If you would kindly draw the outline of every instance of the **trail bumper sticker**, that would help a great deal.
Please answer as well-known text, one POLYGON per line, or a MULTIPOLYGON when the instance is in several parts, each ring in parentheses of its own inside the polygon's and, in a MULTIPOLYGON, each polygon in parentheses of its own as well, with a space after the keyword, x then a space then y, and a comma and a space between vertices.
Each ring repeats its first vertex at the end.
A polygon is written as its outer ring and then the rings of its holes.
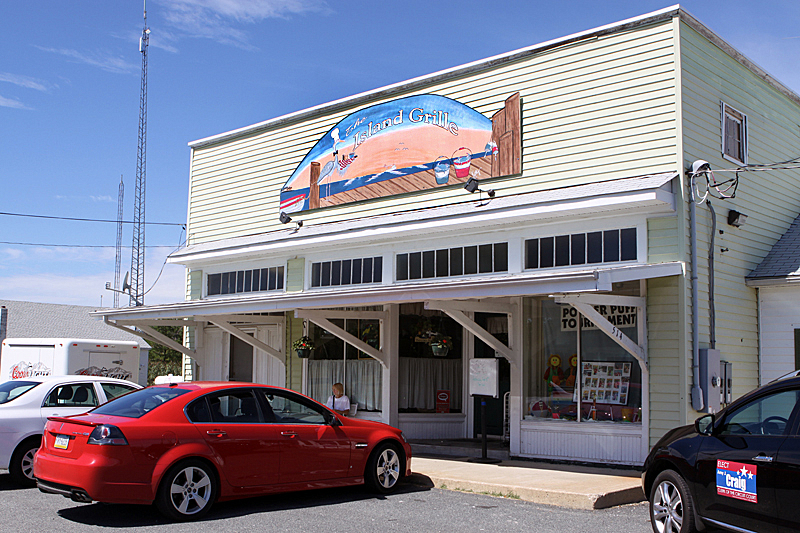
POLYGON ((757 496, 756 475, 757 469, 756 465, 751 465, 734 462, 717 460, 716 477, 717 494, 724 496, 754 503, 757 503, 757 496))

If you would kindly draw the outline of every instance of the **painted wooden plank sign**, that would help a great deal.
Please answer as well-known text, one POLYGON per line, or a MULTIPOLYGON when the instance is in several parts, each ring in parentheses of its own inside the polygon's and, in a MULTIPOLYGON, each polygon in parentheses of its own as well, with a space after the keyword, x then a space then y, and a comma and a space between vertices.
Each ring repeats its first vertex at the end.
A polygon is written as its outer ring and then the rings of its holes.
POLYGON ((520 116, 519 95, 515 94, 507 100, 504 109, 498 111, 492 119, 452 99, 436 95, 421 95, 402 98, 363 109, 349 115, 329 130, 308 153, 282 188, 280 195, 280 211, 287 213, 421 190, 457 183, 465 183, 472 175, 478 179, 518 172, 519 162, 520 116))

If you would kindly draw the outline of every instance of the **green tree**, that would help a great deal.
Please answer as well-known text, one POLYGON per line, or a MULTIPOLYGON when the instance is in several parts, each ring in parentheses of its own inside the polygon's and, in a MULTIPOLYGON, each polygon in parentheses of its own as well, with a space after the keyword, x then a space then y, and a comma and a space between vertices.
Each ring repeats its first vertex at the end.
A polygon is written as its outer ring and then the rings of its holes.
MULTIPOLYGON (((160 344, 155 343, 151 343, 152 347, 149 355, 148 376, 148 385, 153 385, 155 377, 168 374, 181 375, 182 354, 177 351, 160 344)), ((154 326, 155 330, 179 343, 183 341, 183 326, 154 326)))

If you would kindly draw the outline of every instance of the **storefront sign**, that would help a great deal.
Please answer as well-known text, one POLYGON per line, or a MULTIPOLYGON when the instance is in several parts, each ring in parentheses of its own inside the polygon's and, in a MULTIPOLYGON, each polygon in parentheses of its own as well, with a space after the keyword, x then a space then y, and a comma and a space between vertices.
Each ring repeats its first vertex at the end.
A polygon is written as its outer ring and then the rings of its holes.
POLYGON ((518 93, 508 99, 505 106, 490 119, 469 107, 446 97, 428 94, 402 98, 360 110, 344 118, 325 134, 302 160, 280 192, 280 212, 287 213, 421 190, 456 183, 465 183, 471 176, 485 178, 521 172, 520 141, 520 103, 518 93))
POLYGON ((450 413, 450 390, 436 390, 436 413, 450 413))
MULTIPOLYGON (((593 306, 595 310, 605 318, 613 325, 620 329, 630 327, 636 327, 637 308, 628 306, 601 305, 593 306)), ((573 331, 577 330, 579 314, 577 309, 569 305, 565 304, 561 306, 561 315, 560 319, 561 331, 573 331)), ((594 329, 598 329, 596 325, 586 318, 582 316, 579 317, 582 319, 581 326, 582 330, 594 329)))

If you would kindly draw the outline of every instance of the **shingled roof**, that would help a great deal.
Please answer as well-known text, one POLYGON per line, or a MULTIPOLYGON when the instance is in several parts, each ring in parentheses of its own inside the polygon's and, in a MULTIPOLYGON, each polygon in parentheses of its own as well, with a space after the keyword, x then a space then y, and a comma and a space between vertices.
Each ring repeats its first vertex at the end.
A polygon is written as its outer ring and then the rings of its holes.
POLYGON ((0 300, 0 306, 8 308, 6 338, 63 338, 117 341, 137 341, 143 349, 151 347, 142 338, 107 325, 102 321, 91 317, 89 313, 96 310, 95 307, 41 303, 20 301, 0 300))
POLYGON ((745 277, 749 285, 758 286, 760 282, 769 281, 777 282, 782 280, 788 282, 793 281, 793 277, 800 281, 800 216, 798 216, 784 234, 776 243, 761 263, 745 277))

